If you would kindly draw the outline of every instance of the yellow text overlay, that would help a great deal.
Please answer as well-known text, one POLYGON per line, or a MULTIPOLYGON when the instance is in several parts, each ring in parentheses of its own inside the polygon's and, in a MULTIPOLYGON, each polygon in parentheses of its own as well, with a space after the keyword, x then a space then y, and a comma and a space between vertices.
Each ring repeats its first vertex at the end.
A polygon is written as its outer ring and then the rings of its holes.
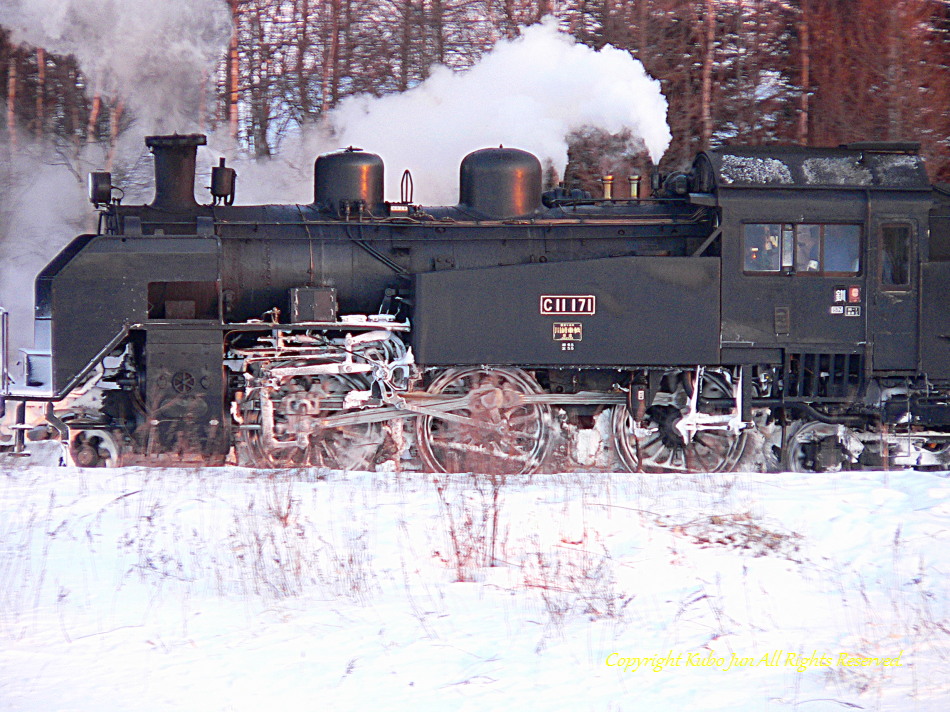
POLYGON ((868 657, 844 652, 819 654, 817 649, 809 655, 802 652, 790 652, 777 649, 766 653, 745 656, 734 653, 717 655, 716 651, 681 653, 670 650, 667 655, 658 654, 644 657, 624 655, 618 652, 612 652, 606 658, 606 665, 627 672, 647 671, 660 672, 669 668, 710 668, 726 671, 742 668, 763 667, 791 667, 803 673, 810 668, 833 667, 900 667, 903 650, 893 657, 868 657))

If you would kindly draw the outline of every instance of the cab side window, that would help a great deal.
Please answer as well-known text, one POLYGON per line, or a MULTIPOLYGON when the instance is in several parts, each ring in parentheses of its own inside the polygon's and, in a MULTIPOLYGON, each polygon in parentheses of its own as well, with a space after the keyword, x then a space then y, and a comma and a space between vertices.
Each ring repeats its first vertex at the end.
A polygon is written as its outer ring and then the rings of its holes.
POLYGON ((856 225, 832 224, 824 226, 824 272, 855 274, 859 271, 860 243, 860 227, 856 225))
POLYGON ((907 224, 884 224, 881 229, 881 251, 880 255, 881 275, 881 284, 884 289, 899 290, 910 286, 910 270, 911 226, 907 224))
POLYGON ((860 271, 861 225, 847 224, 777 224, 745 224, 743 229, 744 269, 746 273, 793 273, 816 275, 856 275, 860 271))
POLYGON ((794 264, 795 272, 802 273, 816 273, 822 271, 822 252, 821 225, 795 225, 795 259, 794 264))

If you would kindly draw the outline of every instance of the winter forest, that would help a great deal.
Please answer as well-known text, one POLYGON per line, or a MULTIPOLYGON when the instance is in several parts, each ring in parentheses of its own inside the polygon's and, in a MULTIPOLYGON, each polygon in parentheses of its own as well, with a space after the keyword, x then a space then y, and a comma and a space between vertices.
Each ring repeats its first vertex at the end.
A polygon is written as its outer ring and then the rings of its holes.
MULTIPOLYGON (((776 440, 751 431, 748 464, 736 472, 613 473, 606 410, 595 427, 569 429, 581 470, 539 475, 429 474, 404 467, 398 451, 373 471, 311 467, 60 467, 60 441, 34 442, 29 457, 0 452, 0 712, 134 710, 141 712, 297 710, 692 710, 730 712, 946 711, 950 679, 950 480, 945 470, 764 472, 776 440)), ((151 134, 205 133, 194 194, 208 204, 209 167, 223 157, 237 170, 237 204, 312 202, 315 155, 352 144, 379 154, 386 162, 387 198, 399 196, 399 174, 411 168, 418 205, 452 205, 459 194, 459 161, 467 152, 504 142, 540 157, 548 187, 558 182, 601 194, 600 176, 616 173, 620 199, 628 196, 625 175, 686 169, 697 151, 729 143, 832 146, 855 141, 918 141, 933 182, 950 182, 950 0, 0 0, 0 306, 11 315, 11 355, 32 344, 35 275, 76 235, 96 232, 96 214, 84 192, 87 172, 109 170, 125 206, 150 201, 153 163, 142 139, 151 134)), ((103 298, 78 330, 113 305, 103 298)), ((768 424, 777 439, 786 424, 768 424)))
MULTIPOLYGON (((102 144, 110 164, 122 134, 183 130, 226 134, 242 151, 257 158, 280 154, 284 140, 302 126, 317 124, 346 97, 361 94, 380 96, 402 92, 424 81, 439 64, 458 71, 470 67, 500 39, 510 39, 548 15, 579 42, 597 50, 607 44, 630 52, 661 85, 673 140, 663 159, 664 168, 685 164, 697 150, 723 143, 835 145, 856 140, 919 140, 935 180, 950 181, 950 4, 945 0, 455 0, 226 0, 191 3, 60 3, 8 0, 0 10, 0 91, 7 111, 0 135, 6 152, 39 138, 55 142, 63 159, 88 144, 102 144)), ((581 183, 625 160, 623 143, 580 130, 571 137, 571 174, 563 178, 581 183)))

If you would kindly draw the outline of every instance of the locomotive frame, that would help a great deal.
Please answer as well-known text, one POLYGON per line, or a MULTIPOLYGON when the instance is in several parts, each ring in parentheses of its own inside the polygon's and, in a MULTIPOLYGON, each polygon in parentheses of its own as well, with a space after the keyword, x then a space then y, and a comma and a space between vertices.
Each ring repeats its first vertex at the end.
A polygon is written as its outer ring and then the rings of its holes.
MULTIPOLYGON (((199 205, 194 199, 195 154, 203 135, 148 137, 156 164, 156 197, 150 205, 128 207, 113 199, 109 174, 92 174, 91 198, 101 209, 98 234, 78 236, 36 278, 35 346, 25 353, 21 383, 0 382, 7 402, 48 402, 47 425, 32 434, 62 438, 74 463, 89 466, 167 458, 273 466, 371 467, 382 450, 414 453, 425 470, 524 473, 577 464, 558 457, 564 423, 590 428, 602 414, 610 420, 610 440, 621 465, 633 471, 715 471, 734 468, 755 428, 769 430, 763 456, 772 466, 813 472, 868 467, 947 468, 950 453, 950 200, 929 182, 915 144, 854 144, 836 149, 728 147, 701 153, 689 171, 656 179, 653 197, 599 198, 560 188, 541 194, 541 166, 531 154, 506 148, 478 150, 462 161, 459 205, 432 207, 383 200, 383 161, 356 148, 323 155, 315 163, 315 200, 309 205, 233 206, 235 173, 222 162, 212 170, 213 204, 199 205)), ((22 449, 22 416, 13 448, 22 449)))

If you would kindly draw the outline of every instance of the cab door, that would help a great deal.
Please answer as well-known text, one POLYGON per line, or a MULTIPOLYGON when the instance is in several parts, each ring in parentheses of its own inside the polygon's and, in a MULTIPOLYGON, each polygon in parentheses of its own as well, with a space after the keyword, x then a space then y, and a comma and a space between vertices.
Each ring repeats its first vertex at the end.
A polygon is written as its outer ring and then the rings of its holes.
POLYGON ((868 282, 869 294, 869 335, 872 345, 873 370, 915 371, 918 363, 918 327, 917 312, 919 285, 919 276, 917 272, 917 254, 918 226, 915 220, 904 218, 890 219, 881 216, 872 222, 871 250, 870 259, 872 270, 868 282))

